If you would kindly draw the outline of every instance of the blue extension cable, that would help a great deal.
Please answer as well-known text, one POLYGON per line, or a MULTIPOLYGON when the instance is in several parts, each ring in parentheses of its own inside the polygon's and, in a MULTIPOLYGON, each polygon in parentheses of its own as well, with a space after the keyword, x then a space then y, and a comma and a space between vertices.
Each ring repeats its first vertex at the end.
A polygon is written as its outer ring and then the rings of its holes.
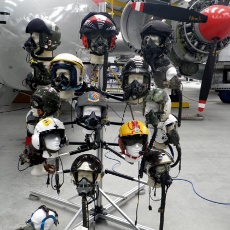
POLYGON ((194 192, 197 196, 209 202, 216 203, 214 204, 226 205, 230 205, 230 203, 219 202, 208 199, 202 196, 197 193, 192 182, 186 179, 178 178, 174 179, 172 180, 174 180, 187 182, 191 184, 194 192))
MULTIPOLYGON (((221 205, 226 205, 226 206, 230 205, 230 203, 220 202, 208 199, 204 197, 197 193, 197 191, 196 191, 194 186, 192 182, 186 179, 180 178, 176 178, 172 180, 177 181, 175 180, 180 181, 186 182, 191 184, 194 192, 196 195, 202 199, 203 199, 209 202, 221 205)), ((118 172, 114 170, 116 169, 114 169, 116 165, 121 165, 121 161, 118 160, 107 156, 107 154, 111 151, 109 151, 105 153, 105 157, 111 160, 116 161, 116 163, 112 166, 112 170, 115 172, 118 172)), ((174 157, 173 149, 171 148, 170 149, 173 156, 174 157)), ((115 142, 118 137, 117 136, 114 140, 114 142, 115 142)), ((168 146, 170 147, 172 146, 168 146)))

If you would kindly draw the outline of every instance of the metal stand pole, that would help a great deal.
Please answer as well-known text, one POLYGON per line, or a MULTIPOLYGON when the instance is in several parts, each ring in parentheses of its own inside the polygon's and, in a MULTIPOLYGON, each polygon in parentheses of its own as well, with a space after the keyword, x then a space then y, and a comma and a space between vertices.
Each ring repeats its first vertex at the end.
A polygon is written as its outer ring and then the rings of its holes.
MULTIPOLYGON (((102 196, 100 192, 98 195, 98 197, 96 201, 96 208, 98 208, 98 212, 100 210, 101 212, 103 208, 102 203, 102 196)), ((97 149, 97 156, 99 160, 100 160, 102 165, 103 165, 103 146, 101 146, 102 144, 100 143, 100 147, 101 148, 97 149)), ((98 132, 98 136, 99 140, 103 140, 103 129, 102 129, 98 132)), ((102 188, 102 179, 99 183, 99 188, 103 189, 102 188)))

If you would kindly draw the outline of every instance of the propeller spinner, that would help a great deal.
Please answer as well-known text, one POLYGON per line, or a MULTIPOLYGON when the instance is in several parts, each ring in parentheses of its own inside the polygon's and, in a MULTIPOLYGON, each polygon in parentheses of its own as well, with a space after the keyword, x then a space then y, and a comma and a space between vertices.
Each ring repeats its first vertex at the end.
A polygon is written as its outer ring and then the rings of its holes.
POLYGON ((211 47, 205 67, 203 75, 200 93, 199 100, 198 109, 201 113, 204 110, 208 96, 212 81, 217 52, 216 53, 217 43, 221 41, 230 35, 230 9, 228 6, 230 1, 221 0, 223 1, 219 1, 219 5, 213 5, 208 7, 200 13, 190 9, 186 9, 181 7, 176 7, 169 4, 162 3, 156 3, 136 2, 130 3, 133 10, 148 14, 167 19, 176 21, 197 23, 195 31, 197 37, 207 43, 211 43, 211 47))
POLYGON ((205 67, 203 75, 201 87, 200 91, 198 108, 199 112, 203 112, 206 104, 210 88, 211 88, 212 78, 217 54, 216 50, 217 46, 217 43, 221 41, 230 35, 230 8, 226 6, 222 5, 212 5, 204 10, 202 13, 208 17, 207 23, 203 24, 199 24, 199 32, 203 39, 207 42, 212 43, 211 47, 205 67))

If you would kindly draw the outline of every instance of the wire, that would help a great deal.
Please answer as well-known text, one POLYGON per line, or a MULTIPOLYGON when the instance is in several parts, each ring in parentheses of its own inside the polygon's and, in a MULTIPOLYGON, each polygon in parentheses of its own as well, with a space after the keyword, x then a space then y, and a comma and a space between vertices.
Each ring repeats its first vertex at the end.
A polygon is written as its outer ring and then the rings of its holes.
POLYGON ((19 157, 18 164, 18 171, 22 172, 23 171, 24 171, 30 167, 32 167, 30 165, 23 169, 22 168, 21 170, 19 165, 21 161, 19 157))
POLYGON ((56 174, 52 174, 51 177, 51 186, 53 190, 57 190, 60 189, 61 187, 64 183, 65 182, 64 177, 64 172, 62 160, 60 157, 58 157, 60 161, 61 167, 63 173, 62 174, 62 184, 61 182, 58 186, 57 184, 55 189, 55 185, 53 185, 53 179, 56 174), (59 185, 59 188, 58 187, 59 185))
MULTIPOLYGON (((107 156, 108 153, 112 151, 107 151, 104 155, 105 157, 109 159, 118 162, 116 163, 112 166, 112 170, 115 172, 118 172, 114 169, 116 165, 120 166, 121 165, 121 161, 118 160, 114 158, 107 156)), ((115 142, 118 137, 116 137, 113 142, 114 144, 115 142)), ((115 146, 112 148, 115 149, 115 146)))
POLYGON ((214 201, 206 198, 197 193, 192 182, 186 179, 180 178, 176 178, 178 179, 172 179, 175 180, 187 182, 191 184, 194 192, 197 196, 209 202, 218 204, 223 205, 230 205, 230 203, 226 203, 222 202, 214 201))
POLYGON ((118 117, 122 119, 122 118, 109 104, 108 106, 118 117))
POLYGON ((122 118, 122 121, 120 122, 124 122, 124 117, 128 104, 127 102, 126 105, 127 106, 125 106, 122 118))
POLYGON ((105 157, 109 159, 117 162, 118 163, 116 163, 112 166, 112 170, 115 172, 118 172, 114 169, 116 165, 120 166, 121 165, 121 161, 118 160, 114 158, 110 157, 107 156, 107 154, 111 151, 109 151, 105 153, 105 157))

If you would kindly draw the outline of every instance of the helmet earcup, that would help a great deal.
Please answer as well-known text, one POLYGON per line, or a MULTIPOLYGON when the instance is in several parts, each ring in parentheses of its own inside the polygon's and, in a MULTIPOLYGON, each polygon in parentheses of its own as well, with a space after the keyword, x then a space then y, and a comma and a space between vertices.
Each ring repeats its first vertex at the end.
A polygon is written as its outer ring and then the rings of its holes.
POLYGON ((77 106, 76 105, 75 110, 77 119, 81 119, 83 116, 83 107, 79 106, 81 107, 77 106))
POLYGON ((82 36, 82 40, 83 46, 87 49, 89 49, 89 44, 86 36, 83 34, 82 36))
POLYGON ((115 44, 116 36, 114 36, 111 40, 110 46, 109 50, 111 50, 115 49, 115 44))
POLYGON ((121 150, 122 154, 125 154, 125 151, 126 149, 121 137, 119 135, 118 142, 119 146, 121 150))
POLYGON ((35 133, 32 135, 32 139, 31 142, 34 148, 38 150, 42 149, 41 148, 40 138, 40 134, 39 133, 35 133))

